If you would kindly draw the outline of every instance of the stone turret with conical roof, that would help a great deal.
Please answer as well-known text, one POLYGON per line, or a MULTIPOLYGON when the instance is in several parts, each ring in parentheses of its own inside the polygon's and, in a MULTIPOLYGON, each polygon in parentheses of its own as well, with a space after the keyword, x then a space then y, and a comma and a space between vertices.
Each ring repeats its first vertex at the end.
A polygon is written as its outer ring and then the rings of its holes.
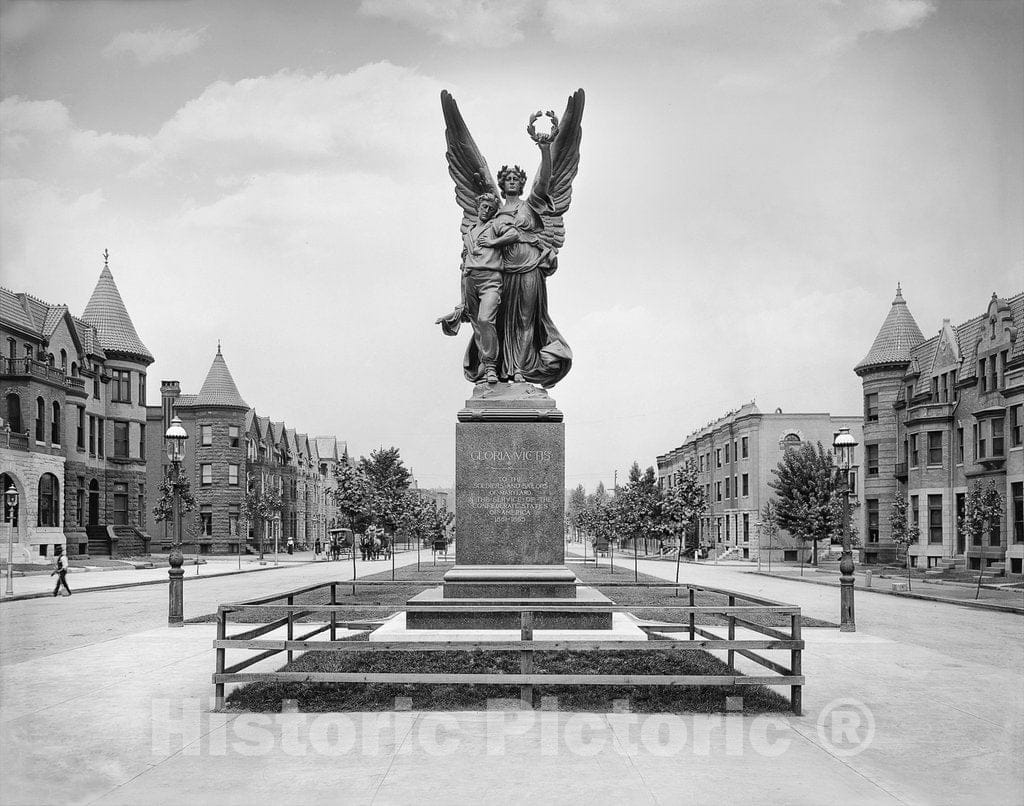
POLYGON ((900 285, 898 283, 895 297, 892 302, 889 312, 880 329, 867 355, 854 367, 857 374, 863 376, 864 372, 882 367, 899 365, 904 366, 909 363, 911 350, 925 340, 923 335, 903 297, 900 285))
POLYGON ((863 536, 863 560, 867 562, 886 562, 896 560, 896 547, 891 538, 889 516, 901 472, 897 438, 897 404, 913 349, 925 340, 909 308, 898 285, 890 309, 867 354, 853 369, 862 380, 864 403, 863 447, 858 450, 864 483, 865 508, 861 530, 863 536))
POLYGON ((108 356, 112 355, 135 360, 147 366, 156 360, 143 343, 137 333, 123 301, 108 264, 109 254, 104 251, 104 265, 96 286, 81 318, 96 329, 101 347, 108 356))
POLYGON ((191 403, 198 407, 219 407, 249 409, 248 405, 241 396, 223 357, 219 342, 217 352, 199 393, 191 403))

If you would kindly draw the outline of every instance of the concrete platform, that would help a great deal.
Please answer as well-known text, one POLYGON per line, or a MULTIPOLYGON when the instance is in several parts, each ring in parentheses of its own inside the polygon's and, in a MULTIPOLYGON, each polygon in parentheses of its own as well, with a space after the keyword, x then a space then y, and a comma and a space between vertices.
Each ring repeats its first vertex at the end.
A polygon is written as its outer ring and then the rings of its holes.
POLYGON ((521 613, 502 611, 506 608, 528 605, 557 607, 558 611, 539 612, 534 615, 534 629, 604 630, 612 628, 612 601, 594 588, 580 587, 574 589, 575 597, 520 597, 453 598, 446 596, 441 586, 419 593, 406 602, 407 626, 411 630, 477 629, 519 630, 521 621, 521 613), (494 608, 490 612, 479 608, 494 608))
MULTIPOLYGON (((488 641, 514 641, 520 638, 520 629, 408 629, 405 612, 392 616, 381 627, 369 634, 369 641, 391 641, 414 642, 443 641, 469 642, 488 641)), ((647 641, 647 635, 638 625, 634 618, 628 613, 617 612, 612 614, 612 629, 543 629, 534 631, 534 640, 559 641, 647 641)))

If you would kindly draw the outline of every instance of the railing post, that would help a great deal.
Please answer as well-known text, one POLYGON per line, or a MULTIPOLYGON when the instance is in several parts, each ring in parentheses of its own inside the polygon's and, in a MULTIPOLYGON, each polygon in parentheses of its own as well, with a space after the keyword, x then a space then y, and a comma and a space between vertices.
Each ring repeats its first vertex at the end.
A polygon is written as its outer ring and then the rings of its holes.
MULTIPOLYGON (((331 641, 336 641, 337 625, 337 612, 332 609, 330 617, 330 637, 331 641)), ((333 605, 337 604, 336 597, 337 584, 333 581, 330 585, 330 604, 333 605)))
MULTIPOLYGON (((226 637, 227 621, 228 616, 227 611, 219 608, 217 615, 217 640, 224 640, 226 637)), ((215 709, 218 713, 224 709, 224 683, 218 681, 215 685, 215 709)), ((224 674, 226 649, 221 647, 216 648, 215 674, 224 674)))
MULTIPOLYGON (((794 715, 802 717, 802 685, 792 685, 791 690, 791 705, 794 715)), ((800 649, 796 648, 791 650, 791 675, 796 676, 802 675, 802 654, 800 649)), ((799 612, 791 616, 791 638, 795 641, 802 640, 802 632, 801 615, 799 612)))
MULTIPOLYGON (((521 641, 533 643, 533 635, 534 613, 523 611, 521 615, 521 641)), ((525 674, 531 674, 534 670, 534 654, 531 648, 521 652, 520 661, 520 673, 525 674)), ((521 704, 524 709, 533 709, 533 685, 525 683, 520 685, 520 694, 521 704)))
MULTIPOLYGON (((732 613, 728 613, 728 640, 732 642, 735 638, 735 617, 732 613)), ((727 655, 727 663, 731 670, 735 671, 735 654, 734 650, 730 649, 727 655)), ((735 606, 735 596, 728 596, 728 604, 730 608, 735 606)))
MULTIPOLYGON (((695 613, 691 610, 689 617, 689 638, 691 641, 695 640, 695 613)), ((691 586, 689 589, 689 603, 690 607, 695 607, 695 591, 691 586)))
MULTIPOLYGON (((288 620, 287 625, 287 640, 289 641, 293 640, 294 617, 294 611, 289 610, 287 616, 288 620)), ((287 652, 287 662, 291 663, 293 659, 293 651, 289 649, 287 652)), ((287 604, 291 607, 294 603, 294 596, 290 595, 287 598, 287 604)))

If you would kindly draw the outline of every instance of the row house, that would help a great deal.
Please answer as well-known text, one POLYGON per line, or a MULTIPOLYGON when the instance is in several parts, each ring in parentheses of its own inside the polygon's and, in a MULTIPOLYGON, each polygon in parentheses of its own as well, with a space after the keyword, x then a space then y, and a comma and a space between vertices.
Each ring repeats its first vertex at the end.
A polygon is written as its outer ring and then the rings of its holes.
MULTIPOLYGON (((825 413, 784 413, 780 408, 771 413, 762 413, 752 401, 691 433, 679 447, 657 458, 659 484, 663 487, 671 486, 675 472, 688 465, 695 467, 708 499, 708 508, 697 524, 697 534, 701 545, 715 552, 720 559, 725 557, 754 560, 759 557, 797 562, 802 548, 809 556, 810 548, 784 530, 770 539, 762 535, 761 515, 764 505, 776 495, 769 483, 784 451, 805 443, 820 443, 829 451, 839 428, 846 427, 859 443, 862 438, 862 418, 858 416, 838 416, 825 413)), ((856 506, 859 499, 859 461, 851 470, 851 503, 856 506)))
POLYGON ((102 272, 81 318, 72 315, 67 305, 53 305, 28 294, 0 288, 0 392, 3 398, 0 428, 0 484, 5 491, 12 484, 20 493, 17 515, 4 509, 4 521, 11 526, 12 552, 16 562, 48 562, 58 547, 72 556, 141 554, 147 550, 145 525, 147 440, 146 421, 147 368, 155 360, 138 335, 115 282, 105 252, 102 272))
POLYGON ((163 381, 161 387, 161 406, 148 409, 151 455, 163 458, 149 466, 149 487, 156 493, 170 469, 162 448, 162 436, 174 416, 178 416, 190 438, 186 442, 182 471, 188 473, 198 510, 184 517, 177 532, 171 523, 156 523, 151 510, 156 501, 155 494, 149 509, 149 530, 168 549, 177 533, 182 535, 182 542, 199 553, 240 553, 257 551, 261 526, 245 522, 245 500, 247 493, 271 490, 278 494, 283 505, 262 530, 264 550, 285 549, 289 542, 298 547, 312 547, 316 540, 325 540, 328 521, 328 499, 317 442, 280 422, 260 415, 242 398, 219 347, 199 394, 182 394, 179 381, 163 381))
POLYGON ((911 522, 919 528, 919 540, 909 548, 911 566, 933 568, 958 566, 978 570, 995 566, 1020 575, 1024 558, 1024 339, 1018 337, 1024 325, 1024 293, 1003 299, 993 293, 983 313, 955 327, 946 319, 935 335, 925 340, 899 289, 867 356, 854 368, 862 381, 865 411, 865 441, 868 454, 864 517, 866 561, 897 559, 897 548, 893 541, 888 517, 897 496, 907 503, 911 522), (968 492, 975 483, 995 485, 1003 502, 1003 517, 989 525, 987 534, 969 541, 961 528, 968 492))

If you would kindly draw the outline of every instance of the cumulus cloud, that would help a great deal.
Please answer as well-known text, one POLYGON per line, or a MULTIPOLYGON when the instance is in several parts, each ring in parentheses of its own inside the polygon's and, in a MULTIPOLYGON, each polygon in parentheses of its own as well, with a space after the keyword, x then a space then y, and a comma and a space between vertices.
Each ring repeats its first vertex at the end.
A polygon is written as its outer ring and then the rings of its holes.
POLYGON ((419 28, 447 43, 476 47, 495 48, 504 47, 522 41, 524 37, 523 26, 539 11, 540 3, 533 0, 363 0, 359 11, 368 16, 379 17, 419 28))
POLYGON ((503 3, 486 0, 362 0, 361 13, 413 26, 447 43, 472 47, 507 47, 523 40, 531 23, 565 45, 633 48, 645 42, 662 41, 685 47, 724 49, 753 48, 781 53, 795 49, 815 56, 852 44, 858 37, 872 32, 891 33, 918 25, 935 10, 931 0, 859 0, 853 3, 830 0, 774 0, 770 4, 759 0, 647 0, 643 3, 624 3, 619 0, 515 0, 503 3))
POLYGON ((51 133, 64 130, 70 126, 70 115, 66 107, 57 100, 34 101, 15 95, 4 98, 0 103, 0 130, 5 134, 38 132, 43 133, 51 133))
POLYGON ((438 82, 413 71, 384 62, 364 66, 348 74, 312 74, 285 72, 233 82, 215 82, 181 108, 154 136, 155 155, 143 170, 202 168, 203 172, 218 177, 285 170, 303 170, 311 167, 389 171, 414 170, 428 152, 436 159, 441 143, 407 136, 408 131, 436 131, 438 82))
POLYGON ((119 33, 102 51, 102 55, 107 59, 123 56, 132 56, 142 65, 147 65, 176 58, 196 50, 200 45, 204 36, 205 28, 196 30, 186 29, 170 29, 161 28, 145 31, 136 30, 119 33))

